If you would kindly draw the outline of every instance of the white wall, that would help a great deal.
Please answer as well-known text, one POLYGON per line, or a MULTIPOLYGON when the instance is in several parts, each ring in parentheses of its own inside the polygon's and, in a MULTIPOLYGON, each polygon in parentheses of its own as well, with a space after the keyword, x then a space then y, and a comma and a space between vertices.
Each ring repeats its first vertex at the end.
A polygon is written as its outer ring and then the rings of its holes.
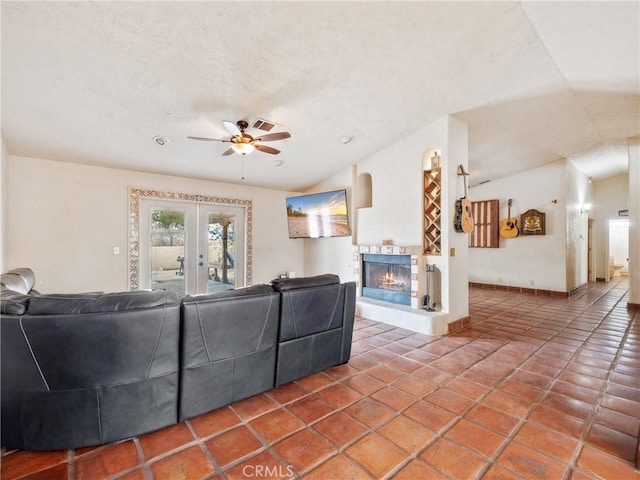
POLYGON ((628 174, 618 176, 594 182, 595 198, 590 215, 595 218, 595 223, 593 229, 595 240, 594 250, 596 258, 595 275, 597 279, 606 279, 609 262, 609 246, 608 242, 609 228, 609 220, 613 218, 619 218, 617 213, 621 210, 629 209, 629 199, 630 197, 629 186, 630 179, 628 174))
POLYGON ((8 213, 9 209, 8 202, 9 198, 8 179, 8 152, 5 145, 4 140, 0 138, 1 142, 0 167, 0 214, 1 218, 0 223, 0 272, 6 272, 8 245, 7 239, 8 237, 8 213))
MULTIPOLYGON (((347 168, 304 193, 313 193, 343 189, 347 189, 348 212, 352 235, 345 237, 302 239, 294 240, 304 245, 304 273, 309 276, 330 273, 338 275, 343 282, 354 280, 353 269, 353 256, 352 247, 354 237, 353 233, 356 226, 355 201, 352 186, 355 182, 354 175, 354 168, 347 168)), ((300 276, 301 271, 295 273, 300 276)))
POLYGON ((588 282, 588 220, 590 212, 585 211, 585 204, 593 205, 595 200, 593 185, 589 183, 589 177, 567 161, 566 180, 567 197, 566 204, 566 244, 567 248, 566 255, 566 287, 565 291, 569 292, 588 282))
POLYGON ((520 215, 531 208, 545 213, 546 234, 527 236, 523 235, 513 238, 499 238, 499 248, 469 248, 469 280, 473 282, 566 292, 566 214, 565 210, 567 183, 566 160, 560 160, 538 168, 471 188, 469 194, 471 201, 498 199, 500 207, 500 220, 506 218, 508 198, 512 199, 511 217, 518 219, 517 225, 521 230, 520 215))
POLYGON ((244 199, 253 201, 253 283, 267 282, 283 271, 295 271, 304 274, 304 253, 302 243, 288 239, 287 232, 285 198, 292 193, 199 180, 13 156, 9 156, 8 169, 9 204, 7 269, 22 266, 29 266, 36 271, 37 288, 43 292, 115 291, 128 289, 127 273, 128 217, 128 186, 134 186, 155 189, 244 199), (121 255, 113 255, 114 246, 120 247, 121 255))
POLYGON ((636 306, 640 306, 640 138, 637 137, 629 140, 628 148, 629 156, 629 181, 628 185, 629 191, 629 218, 630 222, 629 229, 629 298, 628 302, 636 306))

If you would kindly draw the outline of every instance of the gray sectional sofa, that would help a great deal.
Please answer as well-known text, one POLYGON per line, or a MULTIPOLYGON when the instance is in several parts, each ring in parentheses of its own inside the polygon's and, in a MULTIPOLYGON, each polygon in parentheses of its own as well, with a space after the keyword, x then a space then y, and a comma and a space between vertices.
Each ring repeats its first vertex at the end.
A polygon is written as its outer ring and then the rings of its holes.
POLYGON ((31 450, 56 450, 102 444, 150 432, 209 411, 349 360, 355 310, 355 283, 342 283, 336 275, 276 280, 269 285, 259 285, 206 295, 178 297, 175 293, 162 291, 43 295, 33 289, 35 278, 31 269, 14 269, 0 277, 1 442, 4 447, 31 450))

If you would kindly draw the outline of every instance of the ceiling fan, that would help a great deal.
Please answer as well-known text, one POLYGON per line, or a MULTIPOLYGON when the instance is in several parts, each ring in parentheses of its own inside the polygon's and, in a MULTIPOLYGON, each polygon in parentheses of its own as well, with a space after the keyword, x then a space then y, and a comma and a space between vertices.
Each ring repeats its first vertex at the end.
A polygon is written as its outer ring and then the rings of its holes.
POLYGON ((285 139, 291 137, 290 133, 286 132, 270 133, 255 138, 244 131, 250 125, 244 120, 239 120, 235 123, 228 121, 223 121, 223 126, 232 136, 227 139, 217 139, 204 137, 188 136, 187 138, 194 140, 209 141, 215 141, 231 143, 231 147, 222 153, 223 157, 237 153, 243 155, 253 152, 255 150, 275 155, 280 153, 280 150, 274 148, 266 145, 262 145, 261 142, 267 142, 285 139))

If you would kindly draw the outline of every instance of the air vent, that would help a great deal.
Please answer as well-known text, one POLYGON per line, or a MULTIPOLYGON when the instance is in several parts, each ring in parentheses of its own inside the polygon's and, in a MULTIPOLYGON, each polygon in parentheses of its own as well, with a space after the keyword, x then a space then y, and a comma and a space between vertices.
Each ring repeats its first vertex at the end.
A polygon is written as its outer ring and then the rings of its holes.
POLYGON ((253 124, 252 123, 252 128, 268 132, 270 131, 277 125, 281 126, 281 125, 265 120, 266 119, 257 118, 253 124))

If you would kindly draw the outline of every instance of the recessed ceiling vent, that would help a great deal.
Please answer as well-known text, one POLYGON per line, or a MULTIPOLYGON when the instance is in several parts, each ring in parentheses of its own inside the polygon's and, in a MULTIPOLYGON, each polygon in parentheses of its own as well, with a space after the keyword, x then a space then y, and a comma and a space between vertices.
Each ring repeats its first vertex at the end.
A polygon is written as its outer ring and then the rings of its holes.
POLYGON ((272 130, 276 125, 281 126, 283 126, 273 122, 261 118, 257 118, 252 125, 252 128, 268 132, 272 130))

